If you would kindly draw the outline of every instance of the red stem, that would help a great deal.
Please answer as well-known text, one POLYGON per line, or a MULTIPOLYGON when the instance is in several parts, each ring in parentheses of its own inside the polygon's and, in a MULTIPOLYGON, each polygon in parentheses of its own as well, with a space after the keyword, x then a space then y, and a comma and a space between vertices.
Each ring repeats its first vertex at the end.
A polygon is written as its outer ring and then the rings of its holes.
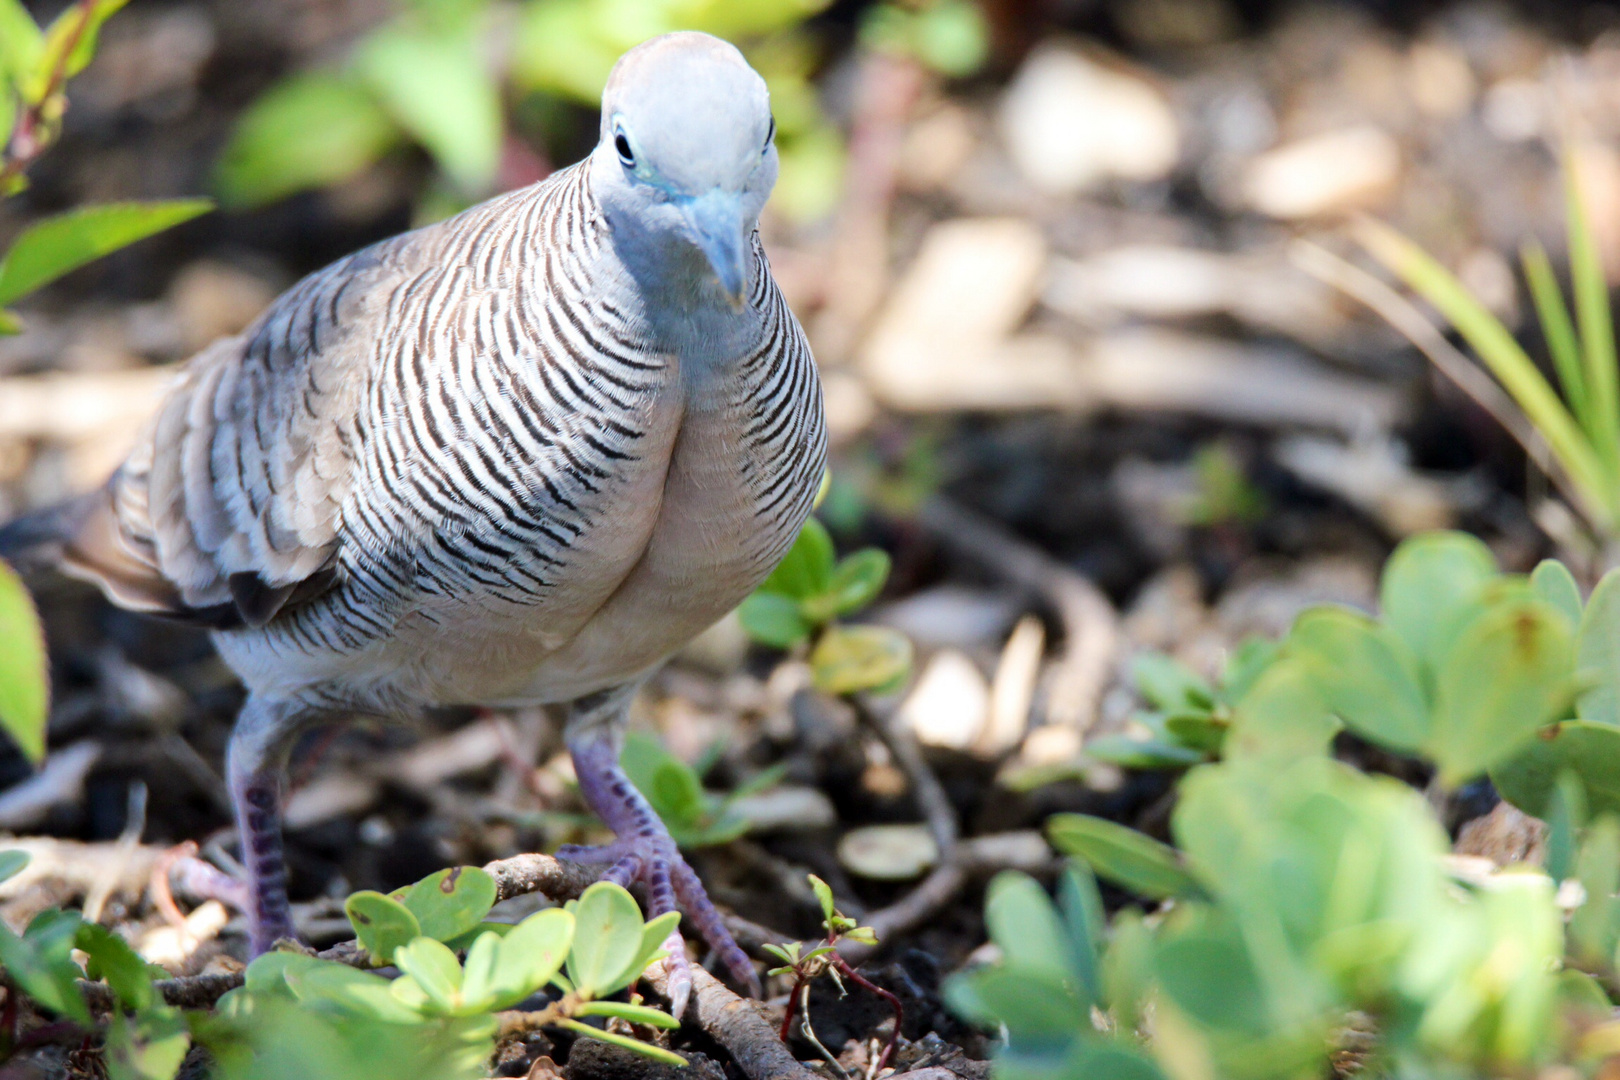
POLYGON ((39 102, 25 109, 18 117, 11 144, 22 144, 16 156, 0 162, 0 188, 20 174, 43 152, 50 140, 36 135, 35 128, 41 124, 40 111, 61 89, 66 80, 66 67, 88 27, 94 12, 96 0, 79 0, 80 18, 70 33, 39 102))
POLYGON ((885 1000, 893 1010, 895 1019, 894 1030, 878 1062, 876 1071, 880 1071, 887 1066, 900 1038, 904 1015, 903 1005, 895 995, 862 976, 841 957, 833 953, 833 965, 841 974, 865 989, 885 1000))

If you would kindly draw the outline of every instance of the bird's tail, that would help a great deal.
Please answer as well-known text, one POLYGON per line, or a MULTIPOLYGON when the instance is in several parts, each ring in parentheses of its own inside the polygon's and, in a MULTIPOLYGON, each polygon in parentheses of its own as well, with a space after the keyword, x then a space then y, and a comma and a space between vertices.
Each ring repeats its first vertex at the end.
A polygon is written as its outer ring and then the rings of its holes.
POLYGON ((17 567, 30 569, 59 564, 66 544, 77 534, 96 505, 98 495, 92 494, 71 499, 24 515, 0 527, 0 558, 17 567))

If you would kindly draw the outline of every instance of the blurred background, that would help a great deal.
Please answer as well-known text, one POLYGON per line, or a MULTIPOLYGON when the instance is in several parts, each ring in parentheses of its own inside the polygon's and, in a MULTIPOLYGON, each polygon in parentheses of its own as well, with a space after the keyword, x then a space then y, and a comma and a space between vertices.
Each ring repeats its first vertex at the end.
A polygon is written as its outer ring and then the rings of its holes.
MULTIPOLYGON (((105 23, 95 58, 71 84, 60 141, 29 167, 30 187, 0 204, 0 248, 42 216, 102 201, 210 196, 218 209, 77 271, 17 305, 23 331, 0 339, 0 520, 102 482, 180 361, 217 336, 243 329, 280 290, 336 257, 577 161, 596 141, 595 96, 620 51, 669 28, 703 28, 735 40, 772 85, 783 179, 762 223, 767 251, 821 363, 835 447, 832 486, 820 514, 842 549, 876 544, 895 561, 882 600, 861 617, 909 634, 917 659, 898 705, 971 833, 1027 828, 1063 807, 1152 822, 1168 784, 1086 750, 1130 730, 1140 701, 1125 673, 1134 654, 1159 649, 1211 677, 1249 634, 1279 635, 1309 603, 1373 604, 1377 569, 1395 541, 1422 528, 1461 527, 1484 537, 1513 570, 1555 551, 1591 568, 1604 563, 1604 539, 1559 500, 1510 435, 1373 311, 1341 289, 1357 214, 1386 220, 1433 254, 1543 360, 1517 249, 1533 238, 1566 265, 1561 156, 1582 188, 1596 250, 1620 269, 1620 6, 1599 3, 1198 0, 135 0, 105 23)), ((52 762, 37 775, 16 755, 0 760, 0 829, 84 841, 218 839, 228 823, 218 763, 239 692, 200 634, 112 610, 84 587, 32 579, 53 652, 52 762)), ((578 826, 556 737, 539 717, 457 717, 422 736, 384 729, 327 736, 300 771, 290 856, 306 928, 343 930, 333 896, 410 881, 439 866, 549 847, 578 826)), ((793 799, 750 812, 773 824, 703 868, 721 900, 757 913, 802 865, 876 904, 899 885, 858 879, 859 854, 834 857, 830 840, 855 826, 915 818, 903 776, 877 740, 848 740, 849 718, 814 712, 803 656, 760 650, 732 620, 694 645, 652 688, 641 719, 719 789, 780 761, 793 799)), ((931 951, 959 957, 980 940, 976 900, 920 933, 931 951)), ((43 24, 68 5, 24 4, 43 24)))

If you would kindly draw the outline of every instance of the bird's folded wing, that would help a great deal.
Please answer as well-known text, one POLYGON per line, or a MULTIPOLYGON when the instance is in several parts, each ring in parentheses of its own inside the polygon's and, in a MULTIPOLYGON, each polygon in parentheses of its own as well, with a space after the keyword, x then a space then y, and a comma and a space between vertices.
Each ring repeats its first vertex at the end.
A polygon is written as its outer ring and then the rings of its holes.
POLYGON ((266 622, 289 599, 305 598, 324 587, 341 543, 340 510, 354 480, 354 424, 387 330, 388 304, 399 286, 432 271, 433 229, 391 239, 338 261, 287 291, 246 333, 216 342, 191 360, 127 460, 102 493, 91 498, 64 550, 64 566, 101 584, 114 600, 129 606, 224 625, 266 622))

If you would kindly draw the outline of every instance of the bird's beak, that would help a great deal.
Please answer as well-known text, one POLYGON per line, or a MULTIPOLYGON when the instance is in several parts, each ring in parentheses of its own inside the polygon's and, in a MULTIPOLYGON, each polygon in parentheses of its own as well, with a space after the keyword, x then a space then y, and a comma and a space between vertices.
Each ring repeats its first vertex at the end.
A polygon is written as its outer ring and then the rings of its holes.
POLYGON ((686 201, 683 208, 693 241, 704 255, 734 309, 741 309, 746 285, 746 240, 743 234, 742 196, 716 188, 686 201))

